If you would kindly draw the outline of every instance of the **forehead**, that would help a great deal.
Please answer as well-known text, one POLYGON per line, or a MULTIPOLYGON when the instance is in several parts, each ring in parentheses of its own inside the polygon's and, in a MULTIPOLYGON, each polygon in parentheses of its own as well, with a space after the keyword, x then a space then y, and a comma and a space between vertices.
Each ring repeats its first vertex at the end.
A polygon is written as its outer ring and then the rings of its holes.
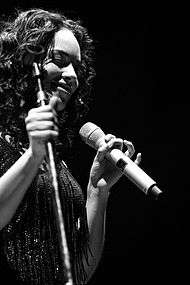
POLYGON ((80 48, 79 44, 76 38, 73 33, 69 30, 65 28, 62 28, 62 29, 55 33, 54 40, 54 49, 59 50, 61 50, 73 57, 74 57, 78 60, 80 60, 81 59, 80 48))

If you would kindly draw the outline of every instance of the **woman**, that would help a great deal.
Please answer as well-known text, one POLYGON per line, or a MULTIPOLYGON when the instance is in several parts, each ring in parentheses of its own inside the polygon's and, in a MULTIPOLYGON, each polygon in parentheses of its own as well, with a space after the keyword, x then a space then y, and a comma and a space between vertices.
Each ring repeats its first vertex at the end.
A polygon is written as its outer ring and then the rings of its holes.
MULTIPOLYGON (((73 141, 79 129, 85 120, 90 100, 90 90, 95 73, 93 67, 93 43, 86 30, 79 21, 71 20, 60 14, 38 9, 32 9, 18 14, 12 22, 5 23, 0 36, 1 49, 0 70, 0 177, 0 210, 1 248, 11 268, 15 271, 18 278, 27 284, 67 284, 67 275, 60 256, 60 250, 52 199, 53 190, 49 175, 49 166, 46 153, 47 141, 54 141, 56 167, 58 182, 71 265, 72 276, 74 284, 86 284, 94 272, 101 257, 104 241, 104 231, 106 208, 110 189, 122 175, 105 158, 106 154, 114 145, 122 149, 124 143, 128 148, 126 155, 133 156, 134 148, 131 143, 109 134, 103 139, 92 164, 87 190, 87 197, 71 174, 65 162, 68 160, 73 141), (32 63, 37 59, 42 70, 42 83, 47 99, 46 104, 40 106, 36 99, 38 89, 32 63), (41 50, 39 58, 30 53, 31 48, 36 51, 41 50)), ((137 155, 136 163, 140 163, 140 155, 137 155)))

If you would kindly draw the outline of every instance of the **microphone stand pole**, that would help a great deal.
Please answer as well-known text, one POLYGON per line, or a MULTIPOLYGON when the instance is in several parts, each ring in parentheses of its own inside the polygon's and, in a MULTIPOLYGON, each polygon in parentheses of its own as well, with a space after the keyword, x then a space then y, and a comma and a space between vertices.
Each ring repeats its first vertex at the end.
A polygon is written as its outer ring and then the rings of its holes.
MULTIPOLYGON (((54 201, 55 205, 54 210, 56 218, 57 226, 59 237, 61 256, 66 272, 67 281, 66 285, 73 285, 72 275, 71 271, 70 258, 67 243, 64 223, 62 211, 59 194, 56 169, 53 150, 53 147, 51 142, 47 142, 47 149, 49 161, 49 165, 52 182, 52 183, 54 190, 54 201)), ((41 79, 40 69, 38 63, 34 62, 33 61, 34 75, 37 79, 38 89, 37 95, 38 99, 38 103, 42 106, 46 105, 46 100, 47 102, 46 96, 42 88, 41 79)))

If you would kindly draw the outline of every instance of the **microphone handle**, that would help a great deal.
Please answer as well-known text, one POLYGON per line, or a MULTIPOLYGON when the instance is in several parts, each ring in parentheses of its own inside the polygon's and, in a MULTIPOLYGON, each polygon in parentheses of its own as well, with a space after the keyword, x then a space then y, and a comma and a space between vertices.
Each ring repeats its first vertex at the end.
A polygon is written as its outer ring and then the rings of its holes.
POLYGON ((148 175, 134 162, 120 150, 118 149, 112 149, 106 156, 106 158, 110 161, 115 164, 115 166, 121 170, 124 175, 128 177, 128 179, 132 182, 142 191, 146 194, 149 194, 156 197, 157 198, 162 192, 157 186, 155 181, 148 175))

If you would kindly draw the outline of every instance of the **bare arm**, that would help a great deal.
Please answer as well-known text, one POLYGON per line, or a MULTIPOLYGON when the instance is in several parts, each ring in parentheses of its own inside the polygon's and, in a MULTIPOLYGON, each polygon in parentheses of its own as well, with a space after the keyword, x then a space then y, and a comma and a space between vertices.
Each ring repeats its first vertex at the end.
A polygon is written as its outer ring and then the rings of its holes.
POLYGON ((20 157, 0 179, 0 229, 2 229, 11 219, 15 213, 26 192, 32 181, 37 173, 39 167, 43 159, 46 154, 46 142, 52 138, 57 137, 58 133, 58 129, 56 125, 56 113, 50 105, 47 105, 36 108, 30 110, 27 117, 25 121, 29 139, 30 145, 29 149, 20 157))
MULTIPOLYGON (((107 135, 102 145, 99 149, 95 158, 91 169, 89 182, 88 187, 86 208, 87 206, 87 213, 88 223, 90 235, 90 248, 93 255, 89 254, 89 265, 86 266, 86 270, 89 280, 96 269, 100 261, 102 254, 104 246, 105 238, 105 232, 106 212, 108 200, 110 192, 110 188, 117 182, 122 175, 121 171, 111 164, 105 157, 106 153, 112 148, 116 146, 121 149, 123 148, 123 140, 115 138, 113 135, 107 135)), ((127 146, 127 150, 125 154, 131 157, 135 153, 134 147, 131 142, 124 140, 124 144, 127 146)), ((135 161, 135 163, 139 164, 141 159, 141 155, 137 153, 137 158, 135 161)))
POLYGON ((100 261, 102 254, 104 246, 105 238, 105 229, 106 215, 106 211, 109 194, 109 192, 104 190, 100 188, 95 188, 90 182, 88 188, 89 195, 88 195, 86 207, 87 207, 87 215, 90 238, 90 241, 89 239, 91 253, 89 253, 88 259, 89 265, 86 266, 86 270, 87 274, 89 280, 95 271, 100 261))
POLYGON ((38 168, 41 163, 42 158, 36 157, 32 154, 31 148, 29 148, 15 163, 0 179, 0 229, 4 227, 10 220, 13 216, 17 208, 22 200, 25 193, 32 181, 38 170, 38 168))

